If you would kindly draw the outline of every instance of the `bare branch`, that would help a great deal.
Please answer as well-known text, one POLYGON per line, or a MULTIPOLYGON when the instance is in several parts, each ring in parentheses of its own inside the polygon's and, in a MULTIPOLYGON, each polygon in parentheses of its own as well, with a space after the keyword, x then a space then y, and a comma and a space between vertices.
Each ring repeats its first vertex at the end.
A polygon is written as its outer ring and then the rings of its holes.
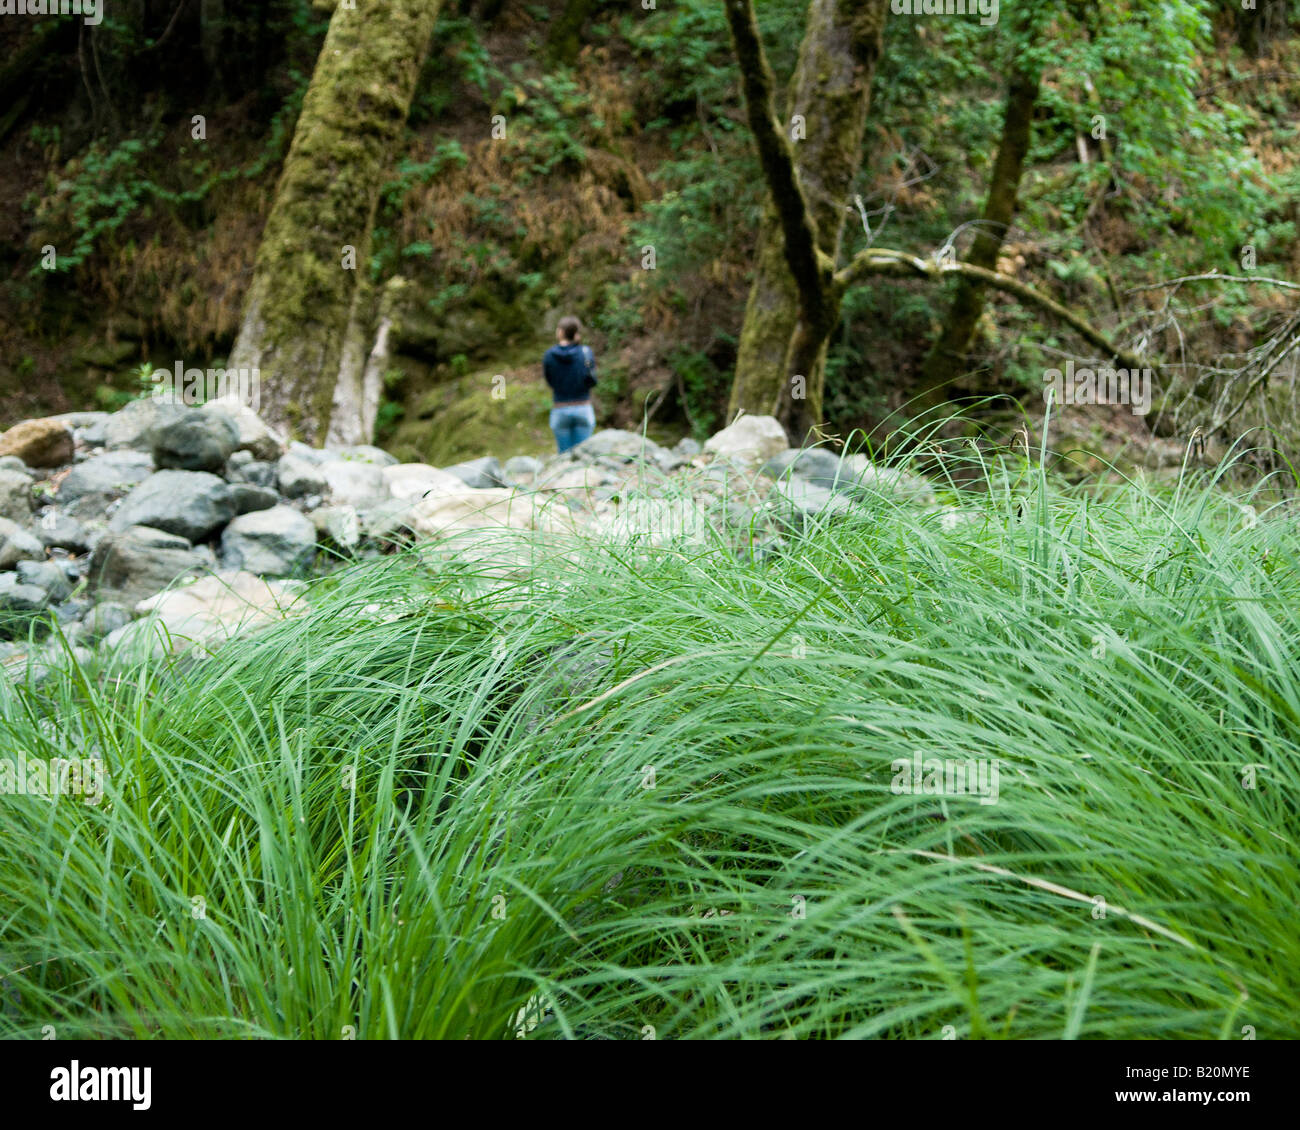
POLYGON ((949 275, 958 275, 1009 294, 1048 313, 1071 327, 1090 344, 1123 362, 1124 366, 1131 369, 1156 368, 1153 364, 1134 353, 1116 346, 1105 334, 1077 314, 1031 286, 1009 276, 964 262, 948 259, 925 258, 890 249, 877 248, 862 252, 835 276, 835 283, 842 293, 870 276, 924 278, 937 281, 949 275))

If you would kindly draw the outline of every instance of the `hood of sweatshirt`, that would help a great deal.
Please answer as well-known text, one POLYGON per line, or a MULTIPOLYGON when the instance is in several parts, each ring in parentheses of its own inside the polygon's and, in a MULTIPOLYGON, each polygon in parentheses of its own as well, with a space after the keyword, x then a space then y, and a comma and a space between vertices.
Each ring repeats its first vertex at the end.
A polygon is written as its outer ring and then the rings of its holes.
POLYGON ((581 359, 583 347, 581 343, 569 343, 557 344, 550 349, 549 353, 556 362, 565 365, 570 365, 576 360, 581 359))

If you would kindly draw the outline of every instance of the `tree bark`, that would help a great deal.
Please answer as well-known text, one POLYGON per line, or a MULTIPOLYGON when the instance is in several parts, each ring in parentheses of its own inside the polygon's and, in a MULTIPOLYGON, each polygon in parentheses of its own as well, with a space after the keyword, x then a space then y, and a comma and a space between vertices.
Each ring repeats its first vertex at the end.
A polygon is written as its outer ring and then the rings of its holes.
MULTIPOLYGON (((1031 138, 1033 117, 1039 94, 1040 72, 1017 68, 1010 77, 1001 137, 985 204, 966 262, 988 271, 995 271, 1001 247, 1017 210, 1017 197, 1031 138)), ((952 382, 965 371, 965 365, 985 303, 984 285, 967 274, 958 276, 950 312, 924 363, 917 393, 923 405, 942 403, 952 382)))
MULTIPOLYGON (((859 171, 873 76, 881 53, 886 0, 812 0, 788 101, 787 123, 778 129, 785 137, 799 114, 805 134, 793 144, 794 164, 819 250, 834 264, 839 255, 853 180, 859 171)), ((755 278, 746 307, 728 413, 732 417, 741 410, 779 416, 790 430, 805 430, 821 413, 825 349, 810 347, 806 328, 801 346, 795 344, 800 318, 800 293, 785 253, 786 222, 775 204, 768 204, 760 228, 755 278), (795 398, 792 377, 803 375, 805 398, 795 398)), ((753 20, 747 5, 727 3, 734 39, 738 22, 746 39, 753 20)), ((750 51, 749 70, 757 62, 750 51)))
POLYGON ((311 441, 363 442, 369 439, 360 410, 367 327, 372 303, 366 280, 373 224, 383 181, 401 137, 439 8, 439 0, 370 0, 355 8, 336 8, 306 96, 259 249, 239 334, 228 366, 260 369, 263 412, 269 422, 311 441), (345 269, 344 250, 353 247, 354 269, 345 269))
POLYGON ((548 52, 553 62, 565 65, 572 65, 581 50, 584 38, 583 33, 592 16, 602 0, 566 0, 564 9, 552 25, 548 38, 548 52))

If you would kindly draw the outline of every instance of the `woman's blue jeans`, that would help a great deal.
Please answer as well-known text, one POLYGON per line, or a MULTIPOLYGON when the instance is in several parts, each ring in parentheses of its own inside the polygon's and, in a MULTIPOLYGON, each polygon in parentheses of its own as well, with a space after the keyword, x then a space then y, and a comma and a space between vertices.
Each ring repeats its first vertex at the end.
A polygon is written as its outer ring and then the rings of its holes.
POLYGON ((595 419, 593 407, 590 403, 551 408, 550 417, 550 426, 556 438, 558 452, 562 453, 589 438, 595 430, 595 419))

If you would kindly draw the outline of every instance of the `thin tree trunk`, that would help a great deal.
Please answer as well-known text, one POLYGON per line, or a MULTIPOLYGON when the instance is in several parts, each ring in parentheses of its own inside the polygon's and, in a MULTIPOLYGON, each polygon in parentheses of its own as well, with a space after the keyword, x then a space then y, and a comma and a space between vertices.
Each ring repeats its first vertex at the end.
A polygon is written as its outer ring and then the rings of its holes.
MULTIPOLYGON (((999 253, 1017 209, 1017 197, 1031 138, 1033 117, 1039 94, 1040 72, 1016 70, 1010 78, 1001 138, 983 211, 966 263, 988 271, 996 270, 999 253)), ((946 396, 950 383, 962 374, 985 304, 985 286, 966 275, 957 278, 952 304, 942 330, 924 362, 918 393, 922 405, 939 404, 946 396)))
POLYGON ((360 392, 371 298, 363 281, 368 270, 372 229, 383 181, 400 139, 439 8, 439 0, 370 0, 354 8, 336 8, 309 87, 259 250, 241 327, 229 366, 260 369, 263 411, 269 422, 312 441, 363 442, 370 438, 363 427, 360 392), (345 248, 350 248, 354 269, 345 269, 345 248))
MULTIPOLYGON (((872 81, 881 52, 886 0, 812 0, 788 101, 787 121, 781 126, 789 137, 796 114, 801 117, 804 136, 792 142, 797 174, 803 186, 819 249, 834 263, 840 252, 852 185, 860 166, 872 81)), ((825 348, 792 350, 798 318, 799 293, 786 258, 782 220, 774 205, 767 206, 760 230, 755 279, 747 303, 729 406, 729 417, 741 411, 779 414, 788 428, 799 429, 821 417, 825 348), (803 376, 805 399, 795 399, 791 377, 803 376)))

